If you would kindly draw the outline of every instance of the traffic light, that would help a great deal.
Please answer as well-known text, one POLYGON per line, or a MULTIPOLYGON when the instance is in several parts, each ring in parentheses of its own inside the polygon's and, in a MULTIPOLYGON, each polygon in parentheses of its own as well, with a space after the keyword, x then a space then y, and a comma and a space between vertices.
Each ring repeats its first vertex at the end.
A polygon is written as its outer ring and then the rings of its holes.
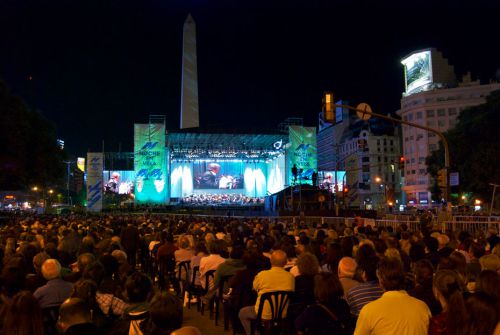
POLYGON ((348 193, 349 190, 347 186, 346 185, 343 189, 344 194, 348 193))
POLYGON ((443 188, 447 186, 447 176, 446 171, 445 169, 441 169, 438 171, 437 180, 437 184, 438 186, 443 188))
POLYGON ((324 121, 334 124, 336 123, 336 117, 334 103, 334 96, 332 92, 325 92, 323 98, 322 102, 323 104, 322 108, 323 116, 324 121))
POLYGON ((404 156, 400 156, 399 161, 399 169, 402 171, 404 171, 405 165, 405 158, 404 156))

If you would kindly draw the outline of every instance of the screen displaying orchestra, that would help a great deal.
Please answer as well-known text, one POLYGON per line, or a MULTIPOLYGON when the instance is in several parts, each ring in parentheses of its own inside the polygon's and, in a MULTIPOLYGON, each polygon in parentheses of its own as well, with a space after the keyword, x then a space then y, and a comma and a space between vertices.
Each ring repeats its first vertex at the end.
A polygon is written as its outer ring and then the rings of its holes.
POLYGON ((244 189, 243 164, 239 162, 195 162, 193 165, 193 183, 194 189, 244 189))

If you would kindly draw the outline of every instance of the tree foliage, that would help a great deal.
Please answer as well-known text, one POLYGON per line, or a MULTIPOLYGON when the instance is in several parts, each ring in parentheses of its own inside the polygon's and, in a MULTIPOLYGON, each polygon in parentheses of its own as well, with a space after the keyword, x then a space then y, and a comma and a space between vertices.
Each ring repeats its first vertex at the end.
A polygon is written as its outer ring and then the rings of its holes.
MULTIPOLYGON (((491 193, 490 183, 500 184, 500 90, 491 93, 484 104, 465 109, 459 116, 456 126, 444 134, 449 143, 451 166, 451 171, 459 172, 460 180, 459 192, 471 192, 486 200, 491 193)), ((444 150, 441 142, 440 149, 432 153, 427 159, 428 171, 435 178, 439 169, 444 168, 444 150)))
POLYGON ((38 112, 28 107, 21 99, 10 92, 4 82, 0 81, 0 142, 2 146, 0 157, 0 188, 5 190, 24 189, 34 185, 44 186, 57 184, 65 174, 63 164, 64 152, 57 146, 55 127, 38 112))

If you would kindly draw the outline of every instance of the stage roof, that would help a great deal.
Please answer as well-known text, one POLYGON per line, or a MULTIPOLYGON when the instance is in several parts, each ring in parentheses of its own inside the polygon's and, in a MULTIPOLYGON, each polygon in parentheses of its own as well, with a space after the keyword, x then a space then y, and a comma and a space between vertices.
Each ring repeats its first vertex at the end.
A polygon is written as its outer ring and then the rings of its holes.
POLYGON ((284 134, 246 134, 184 132, 167 133, 167 146, 170 150, 172 159, 201 159, 205 158, 210 159, 268 159, 273 158, 281 154, 284 149, 284 145, 288 142, 288 136, 284 134))

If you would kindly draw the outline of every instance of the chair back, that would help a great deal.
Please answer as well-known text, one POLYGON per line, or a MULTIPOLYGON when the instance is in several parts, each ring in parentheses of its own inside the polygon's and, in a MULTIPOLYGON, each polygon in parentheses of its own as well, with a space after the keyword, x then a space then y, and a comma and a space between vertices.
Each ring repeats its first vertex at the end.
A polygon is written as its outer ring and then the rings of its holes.
POLYGON ((285 312, 288 306, 292 292, 288 291, 274 291, 261 294, 260 300, 259 307, 257 315, 257 321, 260 322, 262 321, 262 314, 264 306, 266 303, 270 306, 271 314, 271 319, 270 321, 274 324, 282 320, 286 317, 285 312))
POLYGON ((185 261, 183 261, 178 264, 178 270, 177 277, 178 281, 181 281, 182 277, 182 272, 184 271, 186 275, 186 280, 189 280, 190 265, 191 261, 189 260, 185 261))
POLYGON ((190 276, 191 280, 190 284, 192 288, 193 287, 195 286, 197 273, 199 272, 199 266, 194 266, 192 271, 191 278, 190 276))
POLYGON ((217 270, 210 270, 205 273, 205 284, 204 291, 208 291, 209 289, 210 279, 213 282, 215 275, 215 271, 217 270))
POLYGON ((228 282, 233 276, 234 275, 224 275, 226 276, 222 276, 219 282, 218 293, 219 300, 220 299, 222 299, 224 292, 224 288, 228 282))
POLYGON ((60 306, 52 306, 54 307, 50 307, 42 308, 42 318, 44 326, 44 332, 47 334, 57 334, 57 323, 59 316, 59 310, 60 306))

